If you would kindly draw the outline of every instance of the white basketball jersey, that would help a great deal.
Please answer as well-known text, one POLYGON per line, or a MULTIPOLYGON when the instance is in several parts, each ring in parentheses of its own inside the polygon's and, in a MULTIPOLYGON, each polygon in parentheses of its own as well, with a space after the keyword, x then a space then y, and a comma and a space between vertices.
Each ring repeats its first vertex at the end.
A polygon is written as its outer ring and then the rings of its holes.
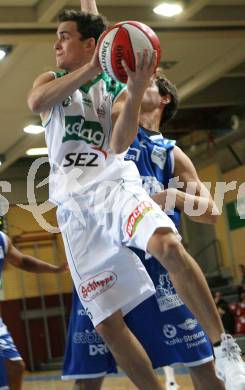
MULTIPOLYGON (((49 159, 51 168, 50 173, 50 200, 57 204, 61 204, 67 201, 71 197, 82 193, 89 188, 90 185, 107 180, 117 180, 123 178, 138 177, 138 172, 133 163, 124 161, 124 155, 115 155, 111 150, 109 146, 112 130, 112 122, 111 118, 112 110, 112 105, 126 87, 125 85, 115 81, 103 72, 97 78, 81 87, 70 96, 61 104, 55 105, 51 111, 46 123, 43 124, 46 129, 46 141, 48 148, 49 159)), ((55 77, 61 77, 66 73, 57 73, 55 77)))

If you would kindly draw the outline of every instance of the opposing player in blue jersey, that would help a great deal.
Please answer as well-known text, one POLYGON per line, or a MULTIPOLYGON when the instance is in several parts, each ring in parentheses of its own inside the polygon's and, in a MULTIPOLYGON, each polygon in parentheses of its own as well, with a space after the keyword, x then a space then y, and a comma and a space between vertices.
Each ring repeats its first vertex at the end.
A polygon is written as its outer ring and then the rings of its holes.
MULTIPOLYGON (((4 384, 6 381, 5 368, 10 390, 20 390, 25 366, 22 358, 19 353, 9 332, 1 317, 1 310, 0 313, 0 357, 1 361, 0 368, 1 373, 0 377, 4 384)), ((34 273, 59 273, 64 271, 68 268, 66 264, 58 266, 47 263, 32 256, 26 255, 20 252, 12 243, 8 236, 2 232, 0 232, 0 275, 6 262, 22 270, 34 273)))

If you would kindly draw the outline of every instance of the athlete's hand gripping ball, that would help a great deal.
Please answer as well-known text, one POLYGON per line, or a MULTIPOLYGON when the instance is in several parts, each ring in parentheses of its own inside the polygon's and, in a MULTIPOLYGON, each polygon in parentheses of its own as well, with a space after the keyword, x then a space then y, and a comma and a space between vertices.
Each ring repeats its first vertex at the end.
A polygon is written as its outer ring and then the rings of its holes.
POLYGON ((127 82, 128 76, 126 69, 133 71, 135 71, 137 66, 144 66, 147 61, 150 66, 154 62, 155 66, 154 71, 160 62, 161 52, 159 39, 152 29, 146 25, 142 23, 134 21, 128 21, 122 22, 116 24, 106 31, 99 43, 99 59, 102 69, 113 78, 125 83, 127 82), (126 68, 122 63, 122 59, 126 65, 126 68), (141 53, 141 59, 139 57, 141 53))

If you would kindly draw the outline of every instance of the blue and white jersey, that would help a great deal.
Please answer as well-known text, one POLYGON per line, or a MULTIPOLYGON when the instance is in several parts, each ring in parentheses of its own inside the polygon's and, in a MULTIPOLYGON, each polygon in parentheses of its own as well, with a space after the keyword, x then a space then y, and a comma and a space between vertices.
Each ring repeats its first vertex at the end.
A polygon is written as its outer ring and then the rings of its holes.
POLYGON ((176 142, 175 141, 164 138, 161 133, 148 131, 142 127, 139 127, 137 136, 128 150, 125 159, 128 160, 133 161, 137 166, 143 181, 143 184, 148 193, 151 195, 168 187, 169 179, 173 176, 174 164, 172 152, 176 142))
MULTIPOLYGON (((177 141, 168 139, 162 136, 162 134, 158 132, 154 132, 147 130, 142 127, 139 127, 137 136, 125 155, 125 159, 132 161, 136 164, 142 178, 143 186, 149 195, 152 195, 168 188, 174 173, 174 160, 173 149, 177 141)), ((180 220, 180 211, 176 208, 168 214, 178 228, 180 220)))

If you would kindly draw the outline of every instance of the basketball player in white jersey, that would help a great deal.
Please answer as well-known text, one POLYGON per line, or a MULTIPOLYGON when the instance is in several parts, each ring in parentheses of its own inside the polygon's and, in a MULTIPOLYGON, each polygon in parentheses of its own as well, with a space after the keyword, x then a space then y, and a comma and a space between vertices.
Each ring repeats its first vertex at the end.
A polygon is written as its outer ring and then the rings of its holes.
POLYGON ((137 387, 143 390, 158 390, 162 387, 143 348, 126 326, 122 317, 148 297, 154 293, 153 285, 139 259, 127 247, 135 247, 143 250, 157 259, 166 269, 180 297, 195 315, 210 337, 213 343, 219 342, 223 331, 223 327, 204 277, 200 269, 181 244, 178 233, 173 223, 147 195, 141 186, 137 169, 129 162, 124 162, 122 153, 127 149, 137 134, 138 116, 142 97, 156 65, 156 52, 151 58, 146 51, 137 55, 135 72, 130 71, 123 61, 123 65, 128 75, 127 93, 119 94, 123 87, 109 79, 101 70, 98 60, 97 39, 103 31, 101 17, 71 11, 61 13, 55 46, 57 66, 65 70, 63 74, 48 71, 37 78, 28 97, 28 104, 31 110, 41 115, 46 131, 46 139, 51 167, 50 200, 58 205, 57 217, 62 233, 69 265, 77 292, 84 306, 91 314, 93 324, 110 349, 116 360, 137 387))
MULTIPOLYGON (((15 267, 27 272, 38 273, 58 273, 63 272, 67 269, 67 265, 58 266, 50 264, 31 256, 21 253, 12 243, 10 239, 7 235, 0 231, 0 274, 2 271, 5 263, 8 263, 15 267)), ((6 326, 2 320, 1 315, 1 309, 0 311, 0 349, 1 363, 0 370, 4 363, 5 365, 7 377, 10 390, 20 390, 25 366, 23 361, 6 326)))

